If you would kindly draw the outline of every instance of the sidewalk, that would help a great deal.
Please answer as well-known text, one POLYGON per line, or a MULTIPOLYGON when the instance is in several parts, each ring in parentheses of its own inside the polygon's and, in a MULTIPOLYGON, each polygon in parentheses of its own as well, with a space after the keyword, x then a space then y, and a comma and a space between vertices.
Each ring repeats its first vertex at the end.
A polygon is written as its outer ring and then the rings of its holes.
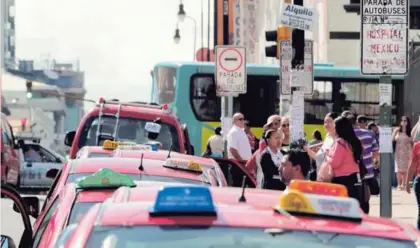
MULTIPOLYGON (((411 224, 415 227, 417 226, 417 219, 418 209, 416 199, 413 191, 410 195, 404 191, 399 191, 393 188, 392 195, 392 218, 396 220, 411 224)), ((380 202, 380 196, 372 196, 370 202, 370 215, 375 216, 380 216, 380 210, 379 206, 380 202)))

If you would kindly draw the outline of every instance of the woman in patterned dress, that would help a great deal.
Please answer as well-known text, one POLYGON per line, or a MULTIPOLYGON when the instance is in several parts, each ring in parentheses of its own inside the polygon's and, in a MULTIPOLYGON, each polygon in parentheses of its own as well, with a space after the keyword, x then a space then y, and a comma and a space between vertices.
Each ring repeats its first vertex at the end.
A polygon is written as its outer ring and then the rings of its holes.
POLYGON ((411 124, 409 118, 404 115, 401 119, 400 126, 393 131, 392 140, 395 141, 395 170, 398 183, 398 190, 402 190, 405 189, 404 180, 407 175, 408 169, 409 164, 411 159, 411 152, 413 143, 411 136, 411 124))

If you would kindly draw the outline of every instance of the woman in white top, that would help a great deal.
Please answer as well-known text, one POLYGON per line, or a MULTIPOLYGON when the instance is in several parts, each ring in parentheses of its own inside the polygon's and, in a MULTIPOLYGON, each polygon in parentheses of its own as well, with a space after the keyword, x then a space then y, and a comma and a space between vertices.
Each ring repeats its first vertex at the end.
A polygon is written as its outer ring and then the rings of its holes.
POLYGON ((264 139, 267 143, 267 147, 261 151, 257 158, 257 166, 256 170, 257 188, 269 189, 276 190, 285 190, 285 184, 281 180, 279 173, 279 168, 283 159, 283 155, 280 149, 282 143, 283 137, 283 133, 280 133, 277 129, 272 129, 265 132, 264 139))
POLYGON ((324 121, 324 126, 327 132, 327 134, 323 142, 324 143, 317 144, 309 147, 309 146, 304 147, 305 151, 307 151, 311 159, 315 160, 316 164, 318 170, 324 161, 326 155, 333 145, 335 141, 336 134, 335 133, 335 127, 334 120, 339 116, 337 113, 331 112, 326 115, 324 121))

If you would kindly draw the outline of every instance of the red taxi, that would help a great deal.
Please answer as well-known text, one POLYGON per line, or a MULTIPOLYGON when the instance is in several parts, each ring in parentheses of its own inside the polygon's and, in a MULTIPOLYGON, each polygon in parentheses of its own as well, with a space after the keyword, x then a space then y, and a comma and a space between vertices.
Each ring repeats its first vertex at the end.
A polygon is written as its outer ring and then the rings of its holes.
POLYGON ((65 144, 71 147, 69 155, 70 159, 74 159, 79 149, 85 146, 96 146, 101 144, 104 140, 109 139, 123 141, 129 141, 141 144, 147 142, 147 133, 144 128, 148 122, 155 122, 159 123, 161 127, 157 140, 165 150, 171 149, 181 153, 194 154, 193 148, 189 140, 188 130, 185 125, 181 126, 176 116, 167 105, 160 106, 156 105, 136 103, 122 103, 118 101, 105 101, 102 97, 96 106, 85 115, 81 121, 77 131, 72 131, 67 133, 65 139, 65 144))
MULTIPOLYGON (((152 188, 156 193, 155 199, 144 199, 140 201, 131 201, 132 194, 142 194, 151 189, 142 190, 138 188, 127 191, 125 199, 110 198, 106 201, 91 208, 74 228, 67 230, 60 240, 64 247, 116 247, 120 248, 131 247, 148 247, 219 248, 254 247, 275 248, 279 247, 300 248, 361 247, 365 248, 382 247, 399 248, 418 247, 420 235, 412 226, 396 222, 392 220, 364 215, 355 199, 341 196, 322 195, 298 191, 295 183, 281 195, 270 194, 264 197, 270 198, 265 206, 251 200, 254 196, 238 189, 230 189, 237 191, 236 197, 237 203, 232 203, 230 195, 226 203, 218 196, 225 193, 213 188, 189 185, 174 185, 152 188), (277 205, 273 207, 268 206, 277 198, 277 205)), ((310 190, 311 182, 302 181, 297 184, 307 184, 306 190, 310 190)), ((332 185, 335 191, 338 186, 332 185)), ((324 184, 327 188, 332 184, 324 184)), ((345 188, 339 188, 343 193, 345 188)))
POLYGON ((16 186, 19 184, 20 168, 20 157, 18 151, 19 147, 14 137, 13 130, 6 117, 3 113, 0 113, 0 119, 1 123, 0 130, 1 134, 0 143, 0 150, 1 156, 0 160, 1 164, 1 170, 0 174, 2 183, 11 185, 16 186))
POLYGON ((65 164, 62 170, 52 169, 47 172, 47 177, 55 179, 48 193, 42 211, 44 209, 48 201, 61 191, 66 184, 75 182, 80 179, 94 173, 103 168, 107 168, 120 173, 128 175, 135 181, 157 181, 172 182, 192 184, 201 184, 218 186, 215 175, 204 169, 202 165, 193 160, 178 159, 167 156, 165 161, 145 159, 143 158, 92 158, 71 160, 65 164))
MULTIPOLYGON (((38 216, 33 232, 34 247, 54 247, 57 240, 63 229, 69 225, 76 223, 82 215, 86 213, 94 204, 102 202, 112 195, 114 190, 121 186, 131 187, 135 187, 136 183, 128 176, 123 174, 117 173, 109 169, 102 169, 97 172, 80 180, 76 183, 67 184, 59 194, 47 204, 46 209, 42 214, 38 216)), ((26 196, 22 198, 26 201, 26 196)))

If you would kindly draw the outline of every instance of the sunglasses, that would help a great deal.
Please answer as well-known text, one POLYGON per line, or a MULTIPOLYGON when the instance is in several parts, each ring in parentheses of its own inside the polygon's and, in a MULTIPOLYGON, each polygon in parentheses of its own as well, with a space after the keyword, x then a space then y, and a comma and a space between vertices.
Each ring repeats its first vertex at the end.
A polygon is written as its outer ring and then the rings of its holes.
POLYGON ((403 119, 400 121, 404 122, 407 122, 407 119, 403 119))
POLYGON ((289 124, 282 124, 282 127, 289 127, 289 124))
POLYGON ((243 121, 244 121, 244 118, 239 118, 236 120, 243 121))

